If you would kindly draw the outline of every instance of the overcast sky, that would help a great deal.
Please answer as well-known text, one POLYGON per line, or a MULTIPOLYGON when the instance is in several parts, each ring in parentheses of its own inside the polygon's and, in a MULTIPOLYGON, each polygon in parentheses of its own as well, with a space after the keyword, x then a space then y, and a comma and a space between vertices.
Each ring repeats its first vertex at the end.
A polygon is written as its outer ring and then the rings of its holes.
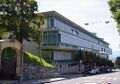
POLYGON ((91 32, 94 32, 98 34, 96 35, 102 38, 110 44, 110 46, 113 50, 113 55, 112 55, 113 57, 117 55, 119 55, 120 57, 120 48, 119 50, 120 37, 118 33, 116 28, 116 24, 112 18, 111 20, 111 14, 109 10, 108 3, 107 5, 107 0, 37 0, 39 8, 39 12, 42 12, 54 10, 71 20, 84 28, 91 32), (105 21, 110 21, 110 23, 108 24, 105 23, 105 21), (85 23, 89 23, 89 25, 87 26, 83 24, 85 23))

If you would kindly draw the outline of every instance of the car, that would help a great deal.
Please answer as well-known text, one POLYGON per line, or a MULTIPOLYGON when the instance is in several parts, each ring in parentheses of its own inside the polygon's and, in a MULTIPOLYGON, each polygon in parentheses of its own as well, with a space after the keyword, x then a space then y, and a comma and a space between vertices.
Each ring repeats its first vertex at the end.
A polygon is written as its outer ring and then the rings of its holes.
POLYGON ((113 69, 109 68, 108 67, 107 72, 111 72, 112 70, 113 69))
POLYGON ((89 74, 93 75, 97 74, 97 69, 93 69, 89 71, 89 74))
POLYGON ((96 73, 99 74, 100 73, 100 69, 96 69, 96 73))

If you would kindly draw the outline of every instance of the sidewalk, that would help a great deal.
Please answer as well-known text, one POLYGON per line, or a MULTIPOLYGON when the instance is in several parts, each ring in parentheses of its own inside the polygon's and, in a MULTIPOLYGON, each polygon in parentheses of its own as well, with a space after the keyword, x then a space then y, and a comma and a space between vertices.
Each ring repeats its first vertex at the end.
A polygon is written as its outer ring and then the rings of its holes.
POLYGON ((20 81, 15 80, 17 81, 8 81, 10 80, 6 81, 8 80, 4 81, 0 81, 0 84, 42 84, 52 82, 65 80, 68 78, 57 77, 57 78, 44 79, 34 80, 20 81))
POLYGON ((53 82, 58 81, 66 80, 66 78, 58 77, 56 78, 44 79, 37 80, 25 81, 24 84, 41 84, 53 82))
POLYGON ((23 82, 17 81, 6 81, 0 82, 0 84, 2 83, 3 84, 41 84, 48 83, 52 82, 65 80, 79 77, 82 77, 82 75, 74 74, 64 74, 60 75, 60 77, 53 78, 45 79, 34 80, 22 81, 23 82))

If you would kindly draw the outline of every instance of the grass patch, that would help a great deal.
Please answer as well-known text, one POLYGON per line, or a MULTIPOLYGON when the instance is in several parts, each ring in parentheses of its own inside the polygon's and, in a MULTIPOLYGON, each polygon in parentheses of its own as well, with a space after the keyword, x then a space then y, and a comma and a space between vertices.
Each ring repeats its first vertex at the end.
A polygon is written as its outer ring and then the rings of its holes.
POLYGON ((50 64, 43 59, 35 55, 33 55, 33 54, 26 51, 24 51, 24 63, 32 65, 38 65, 46 67, 53 68, 54 66, 50 64))

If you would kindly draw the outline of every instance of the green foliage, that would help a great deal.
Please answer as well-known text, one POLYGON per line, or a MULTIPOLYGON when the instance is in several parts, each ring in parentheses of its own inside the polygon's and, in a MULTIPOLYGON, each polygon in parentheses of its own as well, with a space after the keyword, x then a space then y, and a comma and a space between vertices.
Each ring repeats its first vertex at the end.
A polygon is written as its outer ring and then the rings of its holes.
POLYGON ((117 57, 115 61, 115 65, 119 68, 120 68, 120 57, 117 57))
POLYGON ((29 39, 34 37, 33 34, 35 34, 36 31, 39 31, 39 29, 44 22, 42 15, 34 13, 36 12, 38 8, 37 3, 35 0, 0 0, 0 29, 5 29, 9 32, 14 31, 16 36, 16 39, 20 41, 22 44, 23 40, 24 39, 25 39, 29 41, 30 40, 32 39, 29 39))
POLYGON ((0 39, 2 39, 4 35, 5 33, 6 35, 6 30, 1 28, 0 29, 0 39))
MULTIPOLYGON (((54 66, 46 62, 44 59, 40 58, 39 57, 32 54, 26 51, 24 51, 24 63, 32 65, 38 65, 46 67, 53 68, 54 66)), ((15 49, 9 48, 10 47, 6 48, 5 48, 2 53, 2 59, 8 59, 14 61, 16 61, 16 55, 17 57, 15 49)))
POLYGON ((119 32, 120 32, 120 0, 109 0, 108 2, 110 9, 110 10, 112 14, 112 18, 114 18, 117 23, 117 27, 119 32))
POLYGON ((108 66, 113 67, 114 67, 114 63, 110 60, 108 60, 107 63, 108 66))
POLYGON ((15 61, 16 59, 16 53, 15 49, 9 48, 10 47, 6 48, 2 51, 2 58, 3 58, 15 61))
POLYGON ((96 66, 108 66, 113 67, 114 65, 112 61, 101 57, 98 55, 97 55, 94 53, 86 51, 81 51, 83 50, 80 51, 76 54, 77 58, 76 56, 77 60, 77 61, 82 60, 84 61, 82 62, 86 65, 95 65, 96 63, 96 66))
POLYGON ((32 65, 38 65, 46 67, 53 68, 54 66, 48 63, 44 60, 41 58, 39 58, 39 57, 32 54, 26 51, 24 51, 24 63, 32 65))

